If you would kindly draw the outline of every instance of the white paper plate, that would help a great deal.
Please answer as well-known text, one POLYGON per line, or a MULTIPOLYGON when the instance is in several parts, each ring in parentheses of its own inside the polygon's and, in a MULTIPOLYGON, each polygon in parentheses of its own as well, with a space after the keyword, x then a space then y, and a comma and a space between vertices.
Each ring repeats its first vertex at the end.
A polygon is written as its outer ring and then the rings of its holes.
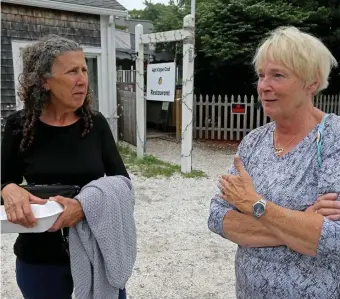
POLYGON ((27 228, 21 225, 16 224, 12 223, 7 220, 7 216, 3 205, 2 204, 0 213, 1 225, 1 234, 8 233, 39 233, 44 232, 51 228, 57 219, 59 215, 64 211, 63 206, 58 203, 54 201, 47 201, 46 205, 31 204, 32 211, 34 215, 37 220, 37 225, 32 228, 27 228))

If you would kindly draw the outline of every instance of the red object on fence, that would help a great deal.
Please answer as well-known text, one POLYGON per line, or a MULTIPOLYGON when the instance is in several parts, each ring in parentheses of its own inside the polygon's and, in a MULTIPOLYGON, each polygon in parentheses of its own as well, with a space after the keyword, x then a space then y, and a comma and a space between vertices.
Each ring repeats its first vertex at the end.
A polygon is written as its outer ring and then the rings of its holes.
POLYGON ((234 114, 245 114, 246 112, 246 105, 244 104, 240 104, 232 103, 232 111, 230 111, 234 114))

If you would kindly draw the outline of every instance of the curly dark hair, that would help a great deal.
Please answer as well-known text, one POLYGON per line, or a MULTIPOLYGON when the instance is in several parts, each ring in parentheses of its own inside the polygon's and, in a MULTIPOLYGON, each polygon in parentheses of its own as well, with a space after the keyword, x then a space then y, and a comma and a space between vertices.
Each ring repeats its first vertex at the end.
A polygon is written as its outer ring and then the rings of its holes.
MULTIPOLYGON (((76 42, 57 35, 47 35, 33 44, 25 48, 22 53, 23 61, 23 71, 19 77, 19 88, 18 95, 20 99, 24 104, 22 115, 23 124, 22 125, 23 137, 20 146, 20 151, 24 152, 32 145, 34 138, 35 125, 40 116, 45 105, 49 103, 50 99, 49 94, 43 86, 46 79, 51 77, 52 67, 57 57, 69 51, 83 51, 82 47, 76 42)), ((83 119, 84 125, 82 137, 86 136, 91 130, 93 126, 93 112, 91 107, 92 101, 92 92, 88 86, 86 97, 83 105, 76 111, 76 115, 83 119)))

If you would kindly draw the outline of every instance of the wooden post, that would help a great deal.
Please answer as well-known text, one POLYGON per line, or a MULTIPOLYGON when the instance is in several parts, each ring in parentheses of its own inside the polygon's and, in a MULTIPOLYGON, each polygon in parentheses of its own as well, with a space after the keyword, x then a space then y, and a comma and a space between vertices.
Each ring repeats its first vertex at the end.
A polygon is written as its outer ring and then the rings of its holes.
POLYGON ((184 22, 183 31, 186 32, 188 37, 183 41, 183 69, 182 102, 182 115, 181 158, 181 171, 184 173, 190 173, 192 170, 192 153, 193 113, 194 73, 194 57, 195 59, 194 46, 195 41, 194 38, 194 30, 195 24, 193 15, 188 15, 184 17, 184 22))
POLYGON ((181 107, 182 103, 181 98, 181 90, 176 90, 175 100, 176 118, 176 138, 177 142, 180 142, 181 140, 181 123, 182 111, 181 107))
POLYGON ((143 157, 145 153, 146 141, 146 114, 144 92, 144 45, 142 42, 143 30, 143 26, 139 23, 135 28, 135 47, 138 52, 138 56, 136 60, 136 121, 137 127, 136 131, 137 145, 137 157, 143 157))

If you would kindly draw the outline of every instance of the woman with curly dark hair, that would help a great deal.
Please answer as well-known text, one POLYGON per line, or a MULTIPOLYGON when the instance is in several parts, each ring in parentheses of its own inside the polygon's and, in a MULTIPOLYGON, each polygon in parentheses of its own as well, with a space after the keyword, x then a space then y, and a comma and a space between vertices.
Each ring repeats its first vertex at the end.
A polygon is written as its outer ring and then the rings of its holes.
MULTIPOLYGON (((129 177, 118 151, 108 123, 102 114, 91 110, 91 94, 88 82, 88 72, 84 54, 80 45, 73 41, 54 35, 50 35, 27 47, 23 53, 23 71, 20 77, 20 87, 19 96, 25 107, 8 117, 2 141, 1 164, 2 197, 8 220, 26 227, 34 227, 37 222, 31 210, 30 203, 43 204, 47 201, 34 196, 20 186, 24 177, 28 184, 48 185, 59 184, 84 186, 93 180, 106 176, 120 175, 129 177)), ((25 298, 34 299, 68 299, 72 297, 73 283, 70 267, 70 260, 63 243, 62 229, 73 226, 84 218, 84 213, 78 200, 63 197, 60 202, 64 207, 64 211, 49 231, 42 233, 24 233, 19 235, 14 246, 14 252, 17 256, 16 271, 18 284, 25 298)), ((120 291, 119 298, 125 298, 125 289, 120 291)))

